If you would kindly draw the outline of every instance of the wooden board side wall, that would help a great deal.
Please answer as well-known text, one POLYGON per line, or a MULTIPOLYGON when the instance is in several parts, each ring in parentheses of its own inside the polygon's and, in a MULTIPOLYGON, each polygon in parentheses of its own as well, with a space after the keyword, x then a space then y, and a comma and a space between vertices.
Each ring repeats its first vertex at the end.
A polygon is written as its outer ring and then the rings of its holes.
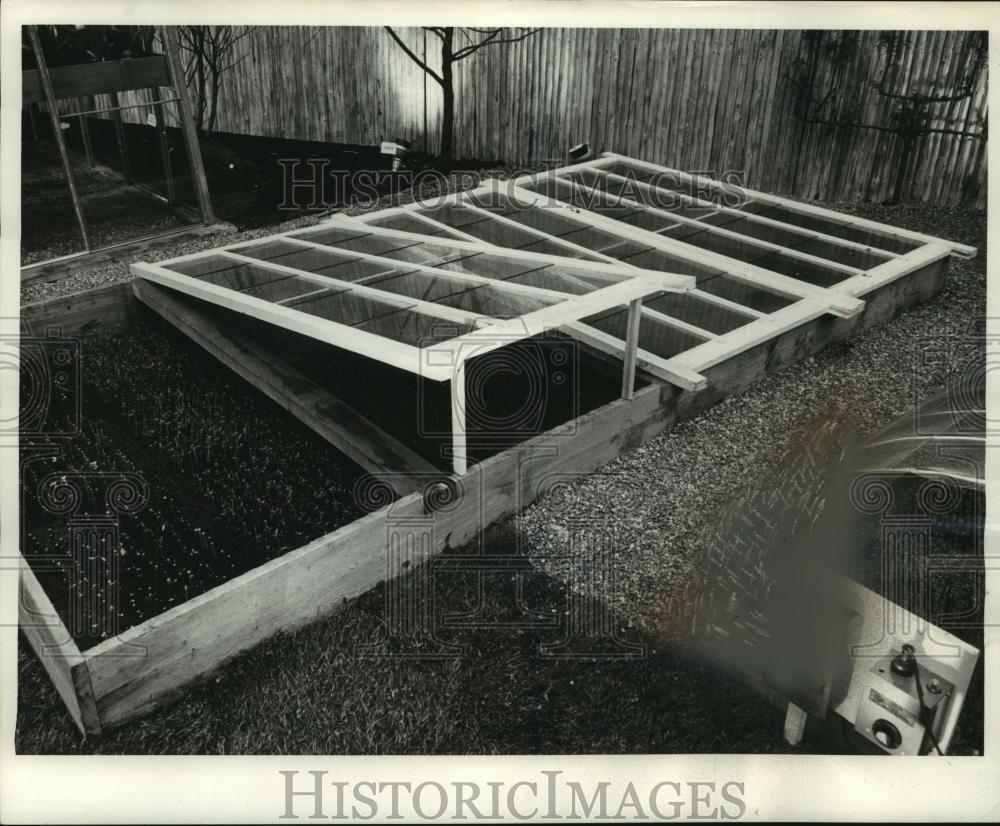
POLYGON ((97 735, 102 731, 93 695, 88 666, 41 585, 23 557, 20 564, 20 578, 18 623, 20 629, 52 682, 78 729, 85 734, 97 735))
POLYGON ((131 281, 94 289, 60 298, 24 305, 21 309, 21 328, 23 333, 36 336, 45 336, 48 329, 55 328, 65 337, 85 337, 93 335, 105 335, 126 329, 138 315, 140 304, 133 298, 131 281))

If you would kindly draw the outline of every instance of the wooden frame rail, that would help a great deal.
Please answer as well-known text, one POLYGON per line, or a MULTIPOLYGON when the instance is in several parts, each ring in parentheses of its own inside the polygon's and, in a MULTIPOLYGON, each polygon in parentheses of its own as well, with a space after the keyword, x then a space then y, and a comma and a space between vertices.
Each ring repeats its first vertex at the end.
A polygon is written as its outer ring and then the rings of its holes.
MULTIPOLYGON (((578 295, 462 272, 456 272, 437 266, 408 262, 355 250, 339 250, 297 236, 278 235, 184 256, 154 264, 140 263, 131 266, 138 277, 190 296, 348 350, 437 382, 451 381, 452 462, 456 476, 468 472, 465 382, 467 361, 522 340, 576 324, 582 319, 625 304, 628 308, 623 356, 622 396, 627 399, 633 398, 643 297, 694 289, 695 278, 634 269, 623 276, 605 264, 591 263, 582 268, 607 284, 578 295), (288 300, 335 291, 364 297, 401 311, 428 316, 440 322, 472 327, 470 331, 417 346, 344 323, 311 315, 284 302, 254 296, 189 275, 174 268, 216 260, 227 261, 279 276, 279 280, 297 279, 318 285, 315 291, 290 296, 288 300), (242 254, 278 240, 344 258, 386 267, 384 272, 422 273, 448 281, 487 287, 501 292, 541 299, 548 305, 504 320, 378 289, 369 278, 367 283, 335 278, 329 275, 242 254)), ((550 265, 559 258, 533 255, 526 260, 550 265)), ((524 256, 507 252, 508 258, 525 260, 524 256)))
POLYGON ((920 244, 932 244, 948 248, 951 254, 961 258, 972 258, 978 253, 975 247, 948 241, 942 238, 854 216, 784 197, 710 179, 704 176, 694 175, 668 167, 655 164, 612 152, 603 152, 600 160, 593 163, 596 168, 617 160, 645 168, 655 173, 673 174, 695 185, 708 185, 726 188, 740 198, 758 201, 783 207, 797 213, 841 222, 867 230, 871 230, 920 244))
MULTIPOLYGON (((363 232, 386 238, 394 238, 404 242, 429 243, 456 251, 476 255, 486 252, 515 255, 518 259, 543 265, 558 262, 571 265, 575 269, 586 270, 589 275, 608 279, 610 264, 616 274, 615 281, 630 273, 641 274, 648 271, 596 253, 591 260, 574 258, 570 261, 563 261, 549 254, 520 249, 490 248, 478 239, 468 240, 453 238, 428 237, 407 231, 387 228, 371 223, 365 223, 363 232)), ((706 385, 705 378, 696 372, 669 367, 667 360, 641 348, 637 350, 637 368, 649 376, 678 386, 686 390, 700 390, 706 385)), ((625 345, 623 340, 581 322, 569 322, 559 329, 578 341, 614 358, 624 359, 625 345)), ((318 248, 324 248, 323 244, 308 241, 308 234, 320 234, 324 227, 333 225, 358 230, 358 221, 335 215, 316 228, 287 236, 270 236, 264 240, 276 238, 305 243, 318 248)), ((750 318, 761 317, 762 314, 704 292, 695 287, 685 290, 689 294, 745 314, 750 318)), ((662 323, 681 328, 686 326, 679 320, 643 307, 640 317, 648 323, 662 323)), ((568 293, 533 286, 527 289, 528 293, 564 298, 569 297, 568 293)), ((371 256, 398 266, 400 262, 382 257, 371 256)), ((481 279, 484 284, 494 283, 494 279, 481 279)), ((242 245, 233 245, 227 249, 237 249, 242 245)))

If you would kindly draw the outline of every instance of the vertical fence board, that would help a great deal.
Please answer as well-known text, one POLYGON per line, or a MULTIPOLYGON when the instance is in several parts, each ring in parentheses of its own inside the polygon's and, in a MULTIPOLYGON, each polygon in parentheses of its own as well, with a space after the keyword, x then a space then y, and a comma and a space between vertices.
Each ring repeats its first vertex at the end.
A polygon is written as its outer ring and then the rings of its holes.
MULTIPOLYGON (((750 186, 808 198, 882 200, 891 196, 901 141, 887 132, 802 123, 794 117, 795 93, 786 79, 795 60, 807 56, 802 32, 753 30, 602 29, 544 29, 520 43, 492 46, 456 64, 456 154, 461 158, 527 163, 562 157, 571 142, 588 140, 596 151, 608 149, 680 167, 717 173, 738 170, 750 186)), ((381 28, 258 27, 237 47, 250 55, 224 77, 217 122, 218 131, 368 145, 398 137, 435 152, 440 139, 441 89, 421 71, 381 28)), ((907 199, 951 206, 985 206, 985 148, 982 140, 951 134, 926 135, 913 153, 907 199)), ((972 60, 971 32, 910 32, 894 89, 939 82, 938 93, 956 88, 972 60)), ((886 124, 897 103, 877 95, 870 85, 884 64, 877 31, 857 32, 858 49, 836 80, 840 99, 857 103, 866 122, 886 124)), ((934 108, 935 127, 963 131, 978 130, 986 115, 986 70, 980 72, 972 98, 940 104, 934 108)), ((423 54, 423 31, 401 28, 396 32, 419 55, 423 54)), ((440 40, 427 35, 428 64, 439 69, 440 40)), ((828 81, 836 70, 822 58, 817 74, 828 81)), ((147 91, 122 93, 131 103, 149 99, 147 91)), ((146 113, 137 109, 125 117, 140 121, 146 113)))

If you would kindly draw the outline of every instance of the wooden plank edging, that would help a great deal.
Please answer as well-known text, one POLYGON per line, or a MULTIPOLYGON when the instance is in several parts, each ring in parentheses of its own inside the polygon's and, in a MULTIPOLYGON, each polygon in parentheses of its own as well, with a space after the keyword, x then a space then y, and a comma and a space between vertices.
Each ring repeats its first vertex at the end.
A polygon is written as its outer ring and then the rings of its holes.
POLYGON ((19 554, 19 627, 64 703, 75 725, 86 735, 100 735, 101 725, 90 682, 89 667, 27 561, 19 554))

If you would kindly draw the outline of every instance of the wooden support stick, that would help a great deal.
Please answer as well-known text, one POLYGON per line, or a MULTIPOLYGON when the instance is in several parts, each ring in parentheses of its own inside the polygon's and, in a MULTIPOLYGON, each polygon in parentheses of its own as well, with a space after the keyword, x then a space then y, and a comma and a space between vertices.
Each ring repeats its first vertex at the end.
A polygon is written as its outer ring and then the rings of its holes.
POLYGON ((633 399, 636 367, 636 360, 642 305, 642 299, 638 298, 629 302, 622 380, 622 398, 628 400, 633 399))
POLYGON ((165 120, 165 108, 160 100, 160 93, 158 88, 154 87, 150 89, 153 101, 154 115, 156 123, 155 128, 164 176, 167 201, 168 205, 172 206, 176 205, 176 192, 165 120))
POLYGON ((39 135, 36 117, 39 111, 37 102, 32 102, 27 105, 30 126, 33 142, 38 143, 39 141, 39 135))
POLYGON ((81 202, 77 188, 68 149, 60 125, 58 106, 51 79, 35 25, 27 27, 30 39, 35 56, 49 114, 55 142, 57 146, 69 189, 77 222, 82 238, 84 249, 89 251, 91 247, 81 202))
POLYGON ((466 410, 465 363, 462 359, 455 370, 451 385, 452 419, 453 470, 455 475, 460 476, 465 475, 468 469, 467 456, 466 410))
POLYGON ((179 54, 178 38, 176 28, 171 26, 164 26, 161 30, 161 37, 173 84, 178 100, 181 127, 185 142, 194 187, 202 221, 207 224, 215 221, 209 194, 207 179, 202 159, 199 141, 192 108, 186 84, 184 71, 179 54))
POLYGON ((784 738, 789 745, 798 746, 802 741, 808 716, 804 710, 790 701, 787 708, 784 726, 784 738))
MULTIPOLYGON (((78 118, 87 166, 95 167, 95 161, 90 131, 89 116, 85 114, 81 114, 78 118)), ((88 110, 95 108, 93 95, 85 97, 85 109, 88 110)))
POLYGON ((110 95, 111 102, 114 109, 112 116, 114 124, 116 139, 124 177, 129 182, 133 181, 123 121, 121 113, 118 108, 120 105, 120 99, 117 92, 111 92, 110 95))

